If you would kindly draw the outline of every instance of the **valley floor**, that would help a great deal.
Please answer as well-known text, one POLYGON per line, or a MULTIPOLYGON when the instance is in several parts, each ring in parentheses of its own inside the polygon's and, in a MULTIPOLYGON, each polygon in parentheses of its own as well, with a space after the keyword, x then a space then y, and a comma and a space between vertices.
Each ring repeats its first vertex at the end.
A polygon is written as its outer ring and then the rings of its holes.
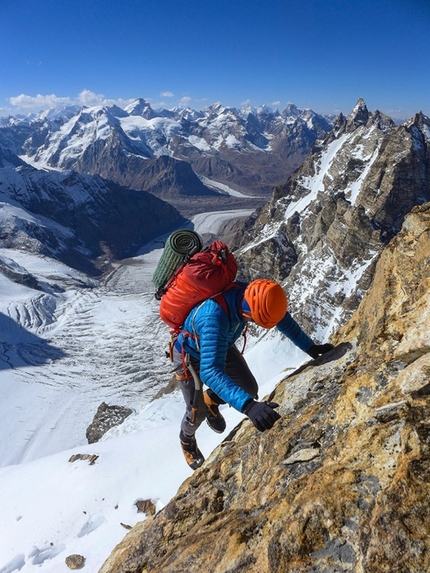
POLYGON ((209 212, 214 211, 253 211, 267 202, 268 197, 252 197, 237 193, 237 195, 220 194, 219 196, 207 197, 202 196, 196 197, 189 196, 181 198, 177 198, 167 201, 171 204, 186 218, 192 218, 203 211, 202 207, 204 204, 204 210, 209 212))

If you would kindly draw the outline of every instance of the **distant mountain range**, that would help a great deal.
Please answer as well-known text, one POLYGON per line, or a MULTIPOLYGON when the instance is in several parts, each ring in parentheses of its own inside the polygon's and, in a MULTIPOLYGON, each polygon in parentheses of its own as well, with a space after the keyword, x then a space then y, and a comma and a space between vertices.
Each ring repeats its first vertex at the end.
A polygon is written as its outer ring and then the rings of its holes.
POLYGON ((234 110, 215 104, 200 112, 188 109, 155 111, 141 98, 123 110, 115 106, 48 111, 32 118, 8 118, 0 128, 0 200, 4 202, 0 247, 40 249, 74 267, 94 272, 103 267, 103 261, 126 256, 138 245, 184 223, 184 214, 237 207, 260 207, 246 223, 224 231, 237 252, 243 279, 264 275, 279 279, 296 302, 302 323, 312 330, 318 322, 321 339, 356 308, 372 277, 374 265, 383 246, 400 230, 404 217, 414 206, 430 200, 429 119, 421 113, 400 125, 378 111, 370 112, 361 98, 348 118, 341 115, 334 120, 289 105, 283 112, 260 109, 234 110))
POLYGON ((315 141, 332 129, 331 120, 308 110, 301 110, 290 104, 282 113, 265 108, 239 110, 215 104, 200 112, 191 109, 155 110, 144 99, 139 99, 124 109, 114 106, 46 111, 36 116, 4 119, 0 131, 0 146, 30 162, 36 167, 66 170, 71 169, 80 173, 96 174, 127 187, 149 191, 163 198, 171 198, 180 196, 213 195, 225 186, 246 195, 269 196, 275 185, 283 183, 302 163, 315 141))

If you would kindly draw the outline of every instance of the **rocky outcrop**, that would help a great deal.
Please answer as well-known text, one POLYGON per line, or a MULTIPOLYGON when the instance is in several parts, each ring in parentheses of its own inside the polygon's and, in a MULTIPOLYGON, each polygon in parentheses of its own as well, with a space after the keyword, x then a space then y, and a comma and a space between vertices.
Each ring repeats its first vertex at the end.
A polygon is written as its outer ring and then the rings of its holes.
POLYGON ((74 570, 78 569, 82 569, 85 565, 85 559, 86 558, 81 555, 77 554, 73 554, 66 557, 65 562, 68 568, 74 570))
POLYGON ((126 418, 132 414, 132 409, 123 406, 113 405, 109 405, 104 402, 99 406, 91 424, 88 427, 86 431, 86 437, 89 444, 97 442, 101 439, 106 432, 112 428, 122 424, 126 418))
POLYGON ((249 251, 245 246, 240 252, 239 260, 240 262, 240 278, 247 280, 253 280, 254 278, 265 277, 282 282, 297 262, 298 258, 294 245, 288 237, 281 226, 277 233, 272 235, 266 240, 259 243, 253 244, 249 251))
POLYGON ((0 261, 0 273, 1 273, 12 281, 18 284, 21 284, 35 290, 42 290, 42 288, 38 281, 36 277, 10 259, 3 257, 0 261))
POLYGON ((416 208, 406 218, 402 230, 385 248, 378 262, 372 286, 349 323, 333 339, 335 350, 319 359, 308 363, 277 386, 270 398, 280 404, 281 418, 269 432, 258 433, 247 419, 237 426, 204 463, 181 487, 177 494, 163 510, 135 526, 115 549, 99 573, 175 573, 208 571, 215 573, 355 572, 386 573, 424 572, 430 570, 428 514, 430 494, 430 336, 430 203, 416 208))
POLYGON ((281 280, 289 296, 292 311, 306 330, 318 329, 317 337, 321 340, 334 331, 349 318, 358 305, 369 284, 377 258, 386 244, 400 229, 405 216, 415 206, 430 200, 430 119, 421 114, 399 126, 379 112, 370 113, 361 99, 348 118, 339 117, 334 129, 284 186, 276 188, 270 201, 245 224, 245 228, 235 241, 242 276, 251 281, 263 272, 265 276, 281 280), (288 254, 280 267, 279 262, 288 243, 288 254), (277 242, 278 257, 272 256, 277 242), (254 260, 258 256, 259 266, 255 268, 254 260))

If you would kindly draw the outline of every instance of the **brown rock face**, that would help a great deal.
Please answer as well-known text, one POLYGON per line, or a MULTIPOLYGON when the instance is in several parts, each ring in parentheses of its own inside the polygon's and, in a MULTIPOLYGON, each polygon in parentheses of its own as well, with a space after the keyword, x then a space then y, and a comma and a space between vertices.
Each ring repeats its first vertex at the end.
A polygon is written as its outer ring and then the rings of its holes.
POLYGON ((430 203, 416 208, 407 216, 401 232, 390 242, 380 257, 372 286, 350 321, 332 340, 337 346, 331 353, 306 365, 278 385, 270 398, 279 403, 282 417, 270 431, 258 433, 247 419, 239 424, 210 457, 181 487, 176 497, 159 513, 134 527, 108 558, 100 573, 194 573, 291 572, 424 573, 430 571, 429 499, 430 495, 430 203))

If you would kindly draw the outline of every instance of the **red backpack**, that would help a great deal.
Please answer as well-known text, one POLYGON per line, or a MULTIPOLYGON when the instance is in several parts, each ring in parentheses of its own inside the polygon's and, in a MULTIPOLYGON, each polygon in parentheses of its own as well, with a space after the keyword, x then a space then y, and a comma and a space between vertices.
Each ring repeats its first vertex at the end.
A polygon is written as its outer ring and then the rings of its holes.
POLYGON ((187 262, 180 266, 164 288, 160 304, 160 316, 165 323, 178 332, 183 325, 187 316, 194 306, 205 299, 215 298, 227 313, 227 308, 223 297, 216 297, 231 286, 237 274, 237 262, 233 254, 229 252, 227 245, 220 241, 214 241, 210 246, 192 256, 187 262))

